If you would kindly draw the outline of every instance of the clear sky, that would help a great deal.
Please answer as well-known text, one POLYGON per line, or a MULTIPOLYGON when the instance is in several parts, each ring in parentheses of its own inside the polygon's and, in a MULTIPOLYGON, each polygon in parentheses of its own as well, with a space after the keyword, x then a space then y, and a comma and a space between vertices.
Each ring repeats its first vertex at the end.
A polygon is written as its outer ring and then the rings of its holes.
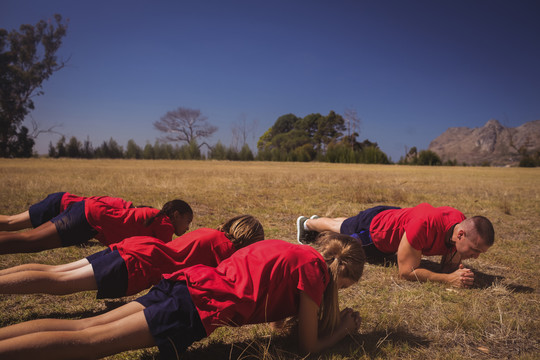
MULTIPOLYGON (((257 139, 282 115, 290 113, 303 117, 311 113, 327 114, 332 110, 343 115, 346 109, 354 109, 362 121, 359 140, 373 140, 396 162, 410 146, 426 150, 430 142, 451 126, 481 127, 490 119, 496 119, 506 126, 514 127, 540 118, 540 0, 325 0, 276 0, 272 1, 200 0, 106 0, 81 1, 67 0, 0 0, 0 28, 17 29, 22 23, 34 24, 57 13, 69 20, 69 27, 58 55, 69 63, 42 85, 45 94, 35 99, 36 108, 31 115, 43 128, 62 123, 58 131, 84 141, 88 136, 95 148, 111 137, 124 147, 133 138, 142 148, 148 142, 153 144, 160 134, 151 124, 166 113, 181 106, 200 110, 219 130, 209 142, 230 145, 234 123, 257 124, 248 142, 254 151, 257 139)), ((59 135, 41 135, 36 142, 38 152, 46 154, 50 140, 56 143, 59 135)))

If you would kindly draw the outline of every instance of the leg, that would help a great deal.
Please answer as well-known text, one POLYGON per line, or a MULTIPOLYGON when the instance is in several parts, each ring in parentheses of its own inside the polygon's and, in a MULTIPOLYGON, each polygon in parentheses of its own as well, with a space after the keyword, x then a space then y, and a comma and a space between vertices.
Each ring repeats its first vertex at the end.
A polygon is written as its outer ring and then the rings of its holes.
POLYGON ((93 326, 104 325, 119 320, 139 311, 145 308, 140 303, 133 301, 127 304, 103 314, 88 318, 75 320, 59 319, 41 319, 29 321, 2 328, 0 328, 0 340, 3 340, 29 334, 50 331, 78 331, 86 329, 93 326))
POLYGON ((0 234, 0 254, 19 253, 37 252, 62 246, 60 237, 54 224, 49 221, 34 229, 18 233, 4 233, 0 234))
POLYGON ((83 358, 100 358, 124 351, 154 346, 155 342, 150 332, 143 312, 144 307, 137 302, 138 310, 124 317, 97 325, 92 325, 81 330, 51 331, 32 333, 0 341, 0 357, 12 359, 28 359, 32 358, 47 359, 73 359, 74 354, 78 354, 83 358))
POLYGON ((341 225, 346 218, 342 217, 338 218, 318 217, 317 215, 313 215, 309 220, 306 216, 301 216, 297 218, 297 241, 302 244, 305 244, 314 242, 318 234, 319 233, 325 231, 333 231, 340 234, 341 225))
POLYGON ((12 273, 0 277, 0 293, 7 294, 24 294, 43 293, 57 295, 64 295, 82 291, 97 290, 97 286, 93 269, 91 264, 87 264, 86 266, 71 270, 61 272, 37 271, 31 270, 12 273))
POLYGON ((74 270, 85 266, 89 264, 88 260, 85 258, 80 260, 66 264, 60 265, 33 264, 35 263, 25 264, 1 270, 0 271, 0 277, 9 274, 18 272, 29 271, 38 271, 57 272, 61 272, 70 270, 74 270))
POLYGON ((338 233, 340 233, 342 222, 348 218, 342 217, 337 218, 319 217, 321 218, 309 219, 306 220, 305 225, 309 231, 323 232, 324 231, 332 231, 338 233))
POLYGON ((30 220, 29 210, 24 212, 19 214, 13 215, 0 215, 0 231, 15 231, 25 229, 33 227, 30 220))

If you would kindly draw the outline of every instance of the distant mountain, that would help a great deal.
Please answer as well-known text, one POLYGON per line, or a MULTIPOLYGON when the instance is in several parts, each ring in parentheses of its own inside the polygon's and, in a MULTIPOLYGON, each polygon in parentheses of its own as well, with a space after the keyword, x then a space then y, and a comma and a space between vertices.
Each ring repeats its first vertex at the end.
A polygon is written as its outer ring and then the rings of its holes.
POLYGON ((443 161, 450 160, 457 160, 457 164, 480 165, 486 163, 497 166, 510 165, 517 165, 521 158, 518 152, 522 147, 526 148, 528 152, 532 152, 540 150, 540 120, 533 121, 525 123, 519 127, 511 128, 503 126, 497 120, 493 119, 487 122, 483 127, 477 128, 460 127, 450 128, 441 135, 431 142, 428 149, 433 151, 439 155, 443 161))

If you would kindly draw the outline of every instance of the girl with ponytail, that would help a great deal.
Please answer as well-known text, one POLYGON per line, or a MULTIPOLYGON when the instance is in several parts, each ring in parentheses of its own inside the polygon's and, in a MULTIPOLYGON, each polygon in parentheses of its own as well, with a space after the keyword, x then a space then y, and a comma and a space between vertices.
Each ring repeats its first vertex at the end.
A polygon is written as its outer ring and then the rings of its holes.
POLYGON ((366 258, 363 248, 351 244, 349 236, 331 232, 323 232, 318 235, 313 246, 324 258, 329 270, 330 276, 329 282, 325 290, 319 316, 320 318, 320 328, 323 333, 332 333, 338 324, 341 316, 339 309, 338 296, 338 289, 351 285, 346 283, 346 279, 356 282, 361 278, 366 258))
POLYGON ((82 347, 89 358, 99 358, 128 350, 157 346, 163 358, 178 359, 190 344, 209 335, 219 326, 232 326, 277 321, 297 315, 301 351, 308 353, 316 353, 335 344, 348 333, 357 330, 360 324, 359 314, 349 309, 338 311, 337 290, 353 285, 362 275, 365 257, 361 245, 353 238, 335 233, 322 233, 314 246, 294 244, 280 240, 265 240, 241 248, 214 268, 204 265, 195 265, 167 275, 145 295, 123 306, 98 316, 80 320, 36 320, 0 329, 0 358, 32 358, 38 354, 41 359, 66 359, 82 347))

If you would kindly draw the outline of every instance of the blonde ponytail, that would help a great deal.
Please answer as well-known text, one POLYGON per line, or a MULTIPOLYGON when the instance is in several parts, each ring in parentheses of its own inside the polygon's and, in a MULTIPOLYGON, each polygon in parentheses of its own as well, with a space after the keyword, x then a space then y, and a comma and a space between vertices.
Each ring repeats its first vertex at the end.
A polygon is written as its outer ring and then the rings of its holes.
POLYGON ((319 328, 321 333, 332 333, 340 320, 340 313, 338 297, 338 278, 347 278, 357 282, 361 278, 363 271, 366 258, 364 251, 360 243, 355 239, 349 236, 333 232, 322 232, 318 236, 313 246, 324 258, 329 270, 330 280, 325 290, 319 316, 319 328))

